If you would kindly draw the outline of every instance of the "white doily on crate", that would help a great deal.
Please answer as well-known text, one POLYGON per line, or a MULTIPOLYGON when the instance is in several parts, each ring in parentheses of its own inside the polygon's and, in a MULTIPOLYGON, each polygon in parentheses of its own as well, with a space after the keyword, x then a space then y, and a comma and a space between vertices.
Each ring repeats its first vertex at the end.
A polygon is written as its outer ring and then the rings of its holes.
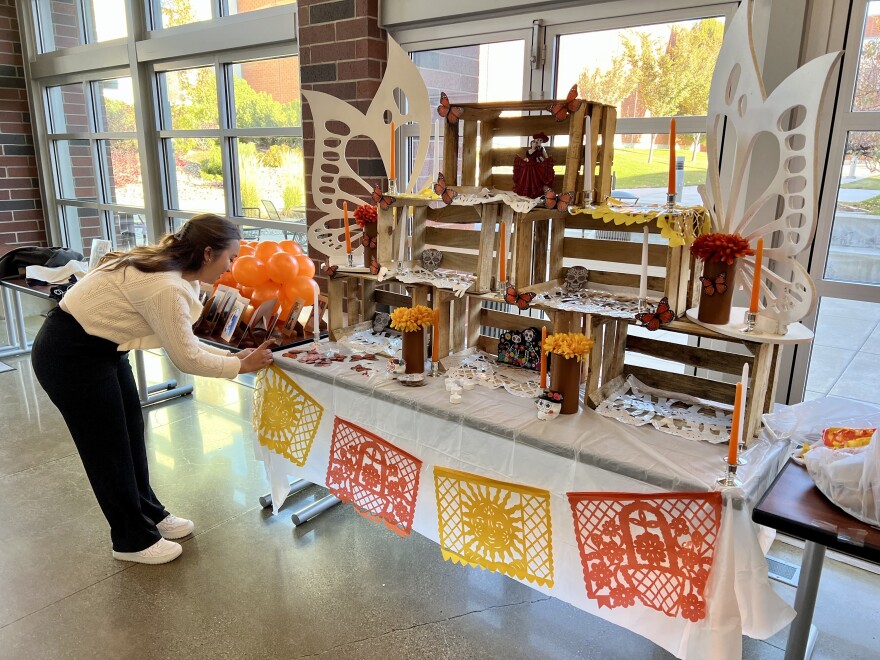
POLYGON ((731 428, 732 413, 729 406, 717 406, 696 398, 648 387, 630 375, 626 381, 595 409, 597 413, 630 425, 639 426, 650 424, 660 431, 697 441, 704 441, 715 444, 728 442, 731 428))
POLYGON ((539 387, 539 381, 535 380, 530 380, 522 382, 512 382, 504 384, 504 388, 508 393, 521 398, 536 398, 540 396, 543 390, 539 387))
POLYGON ((639 311, 637 298, 593 289, 586 289, 573 293, 569 293, 560 285, 551 290, 540 293, 535 297, 532 303, 555 309, 621 318, 633 318, 639 311))
POLYGON ((510 207, 515 211, 522 213, 526 213, 530 211, 534 208, 541 202, 540 198, 534 199, 518 195, 510 191, 484 188, 476 193, 458 193, 452 201, 452 205, 468 206, 472 206, 499 201, 510 207))
POLYGON ((375 334, 370 330, 362 330, 346 336, 339 339, 338 344, 347 348, 356 353, 376 353, 388 356, 394 356, 401 351, 402 343, 402 338, 398 335, 375 334))
POLYGON ((404 267, 402 271, 395 273, 396 280, 408 284, 427 284, 441 289, 450 290, 458 297, 463 297, 466 291, 477 281, 474 275, 447 270, 439 269, 435 271, 429 271, 419 266, 404 267))

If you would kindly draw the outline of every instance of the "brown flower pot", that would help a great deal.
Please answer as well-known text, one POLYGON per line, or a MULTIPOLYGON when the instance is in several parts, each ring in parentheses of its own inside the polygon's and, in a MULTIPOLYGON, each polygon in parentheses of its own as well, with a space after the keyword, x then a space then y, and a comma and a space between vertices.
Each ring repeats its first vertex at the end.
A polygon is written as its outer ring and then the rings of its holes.
MULTIPOLYGON (((377 254, 377 248, 364 245, 363 248, 364 266, 369 267, 377 254)), ((364 234, 372 240, 376 239, 378 230, 378 227, 377 223, 366 223, 364 227, 364 234)))
POLYGON ((416 331, 402 333, 402 358, 406 364, 406 369, 405 373, 409 374, 418 373, 424 373, 425 369, 425 333, 424 328, 416 331))
POLYGON ((561 393, 563 398, 560 414, 573 414, 579 411, 580 386, 581 378, 581 363, 575 358, 566 358, 560 355, 553 355, 552 368, 550 372, 550 388, 561 393))
POLYGON ((708 288, 706 282, 701 280, 701 288, 700 301, 698 309, 698 319, 702 322, 711 324, 724 325, 729 322, 734 289, 735 278, 738 265, 738 259, 732 266, 722 262, 704 262, 703 271, 703 277, 708 278, 709 282, 708 288), (713 289, 718 279, 723 272, 726 278, 726 290, 723 294, 713 289))

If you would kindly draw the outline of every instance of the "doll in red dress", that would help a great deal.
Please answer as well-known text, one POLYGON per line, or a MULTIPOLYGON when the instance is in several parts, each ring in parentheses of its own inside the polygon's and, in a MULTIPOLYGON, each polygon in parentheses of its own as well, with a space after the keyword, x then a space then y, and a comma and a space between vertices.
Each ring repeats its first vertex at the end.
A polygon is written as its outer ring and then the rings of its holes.
POLYGON ((552 187, 555 173, 553 167, 554 162, 543 145, 550 140, 546 134, 542 132, 533 135, 525 157, 516 156, 514 160, 513 181, 513 191, 520 195, 531 198, 541 197, 544 193, 544 186, 552 187))

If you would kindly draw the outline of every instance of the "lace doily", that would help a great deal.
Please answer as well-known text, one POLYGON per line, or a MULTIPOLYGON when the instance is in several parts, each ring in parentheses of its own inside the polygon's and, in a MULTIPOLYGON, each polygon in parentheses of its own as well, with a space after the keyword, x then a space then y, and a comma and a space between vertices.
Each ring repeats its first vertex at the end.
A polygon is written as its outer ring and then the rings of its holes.
POLYGON ((374 334, 371 330, 362 330, 343 337, 338 340, 338 344, 351 350, 356 353, 379 353, 388 356, 393 356, 400 353, 402 345, 402 337, 399 335, 374 334))
POLYGON ((406 267, 401 271, 394 274, 398 281, 408 284, 427 284, 440 289, 451 290, 459 298, 463 297, 466 291, 475 283, 476 279, 475 275, 441 269, 431 272, 420 266, 416 266, 406 267))
POLYGON ((564 286, 558 286, 549 291, 538 293, 531 303, 534 305, 539 304, 548 308, 619 318, 633 318, 639 311, 637 298, 593 289, 584 289, 574 293, 567 292, 564 286))
POLYGON ((660 431, 697 441, 704 441, 715 444, 728 442, 731 429, 732 413, 728 407, 722 408, 693 397, 650 388, 630 375, 626 382, 596 408, 596 412, 629 425, 640 426, 650 424, 660 431))

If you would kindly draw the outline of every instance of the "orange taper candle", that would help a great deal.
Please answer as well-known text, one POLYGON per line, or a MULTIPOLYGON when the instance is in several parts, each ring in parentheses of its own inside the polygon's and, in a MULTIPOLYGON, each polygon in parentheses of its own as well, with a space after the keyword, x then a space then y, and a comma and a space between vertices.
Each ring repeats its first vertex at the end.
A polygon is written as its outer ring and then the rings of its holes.
POLYGON ((734 407, 732 419, 731 433, 729 442, 728 461, 728 465, 737 465, 737 454, 741 430, 740 427, 740 411, 743 404, 742 400, 743 386, 742 382, 737 382, 736 389, 734 407))
POLYGON ((755 253, 755 263, 749 312, 758 312, 761 284, 762 258, 763 258, 764 238, 759 238, 757 242, 757 247, 755 253))
POLYGON ((348 208, 347 201, 343 201, 344 226, 346 250, 347 255, 352 253, 351 237, 349 224, 348 219, 348 208))
POLYGON ((500 224, 499 253, 498 251, 499 259, 499 282, 502 283, 507 281, 506 264, 507 253, 506 242, 506 222, 502 220, 500 224))
POLYGON ((440 311, 438 307, 433 313, 432 328, 432 362, 436 363, 439 361, 440 353, 439 330, 440 318, 440 311))
POLYGON ((395 127, 394 122, 391 122, 390 127, 391 131, 390 142, 390 165, 389 180, 395 180, 396 178, 395 139, 395 127))
POLYGON ((541 348, 540 371, 540 389, 546 389, 547 383, 547 353, 543 350, 547 335, 547 328, 542 326, 541 335, 541 348))
POLYGON ((674 117, 670 121, 669 150, 669 162, 668 185, 668 194, 676 194, 676 152, 675 148, 676 136, 676 121, 674 117))

